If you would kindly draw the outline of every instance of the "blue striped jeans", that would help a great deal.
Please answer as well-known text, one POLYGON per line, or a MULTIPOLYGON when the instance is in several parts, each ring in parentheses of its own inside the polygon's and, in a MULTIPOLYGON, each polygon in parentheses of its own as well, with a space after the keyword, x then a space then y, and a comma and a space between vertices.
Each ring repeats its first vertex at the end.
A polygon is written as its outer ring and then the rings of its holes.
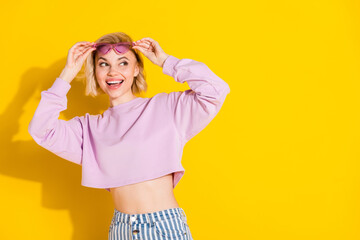
POLYGON ((193 240, 187 220, 186 214, 182 208, 171 208, 155 212, 140 214, 127 214, 114 209, 114 214, 109 228, 108 239, 111 240, 162 240, 193 240))

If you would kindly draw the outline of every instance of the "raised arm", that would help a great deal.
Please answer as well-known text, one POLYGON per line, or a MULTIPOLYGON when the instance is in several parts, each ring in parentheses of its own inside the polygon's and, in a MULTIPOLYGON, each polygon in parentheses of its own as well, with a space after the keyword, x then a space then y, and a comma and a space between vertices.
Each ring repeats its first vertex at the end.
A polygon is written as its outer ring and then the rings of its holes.
POLYGON ((230 91, 229 85, 211 71, 204 63, 189 59, 179 59, 171 55, 165 59, 163 66, 163 73, 173 77, 178 82, 183 83, 186 81, 191 89, 175 92, 170 92, 167 96, 167 104, 173 115, 174 122, 180 134, 186 142, 197 134, 209 124, 212 119, 216 116, 223 104, 227 95, 230 91))
POLYGON ((35 141, 37 143, 41 146, 59 156, 65 159, 80 165, 82 165, 83 139, 83 128, 85 121, 85 117, 79 117, 77 116, 67 121, 58 119, 61 111, 67 109, 67 98, 66 96, 71 87, 70 83, 73 80, 80 70, 86 58, 95 48, 91 42, 83 41, 74 44, 68 52, 67 61, 64 69, 60 75, 49 89, 41 92, 41 100, 28 127, 28 131, 35 141))
POLYGON ((52 86, 47 90, 41 92, 41 100, 30 123, 29 122, 28 130, 31 136, 32 136, 36 143, 60 157, 80 165, 82 164, 83 127, 84 117, 79 117, 77 116, 67 121, 58 119, 61 111, 67 109, 67 100, 66 95, 71 86, 68 82, 60 78, 56 78, 56 79, 52 86))

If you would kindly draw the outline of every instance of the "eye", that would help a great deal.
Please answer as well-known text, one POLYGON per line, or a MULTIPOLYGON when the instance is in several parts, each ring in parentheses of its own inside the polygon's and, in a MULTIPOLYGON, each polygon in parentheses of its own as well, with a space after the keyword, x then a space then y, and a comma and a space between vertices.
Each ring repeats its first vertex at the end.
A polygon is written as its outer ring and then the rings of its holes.
MULTIPOLYGON (((124 66, 128 65, 129 64, 125 61, 120 63, 120 64, 124 64, 124 66)), ((108 64, 106 62, 102 62, 98 65, 101 66, 103 65, 101 64, 108 64)))

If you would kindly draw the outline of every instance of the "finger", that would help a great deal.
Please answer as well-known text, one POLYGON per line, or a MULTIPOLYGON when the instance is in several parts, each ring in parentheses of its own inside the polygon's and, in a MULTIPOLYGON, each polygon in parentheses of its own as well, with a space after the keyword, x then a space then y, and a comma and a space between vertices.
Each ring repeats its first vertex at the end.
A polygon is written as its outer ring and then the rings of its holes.
POLYGON ((147 41, 140 41, 134 44, 136 45, 134 46, 139 45, 151 45, 151 42, 147 41))
POLYGON ((139 51, 143 53, 144 53, 145 49, 145 48, 137 46, 132 48, 134 48, 134 49, 139 51))
POLYGON ((146 40, 151 42, 156 40, 153 39, 148 37, 146 37, 139 40, 142 41, 146 41, 146 40))
POLYGON ((142 42, 147 43, 154 47, 159 47, 159 46, 158 42, 150 38, 147 38, 142 42))
POLYGON ((79 59, 87 57, 89 53, 93 51, 94 50, 96 49, 91 47, 77 57, 77 59, 81 58, 79 59))
POLYGON ((140 41, 136 44, 146 44, 151 45, 152 42, 151 42, 147 40, 143 40, 145 41, 140 41))
POLYGON ((82 47, 77 47, 74 51, 75 54, 80 54, 85 51, 90 47, 92 46, 84 46, 82 47))
POLYGON ((135 42, 138 43, 144 43, 145 42, 151 44, 149 43, 156 41, 150 38, 143 38, 135 42))
POLYGON ((77 55, 85 48, 80 48, 77 47, 73 48, 69 50, 69 54, 73 55, 77 55))
POLYGON ((155 40, 149 41, 151 40, 145 40, 141 42, 141 43, 149 45, 149 46, 154 48, 159 46, 157 42, 155 40))
POLYGON ((78 49, 82 49, 86 47, 90 47, 89 46, 91 47, 93 44, 90 42, 85 42, 87 43, 80 44, 75 47, 78 49))
POLYGON ((140 40, 136 40, 138 41, 134 42, 135 44, 146 43, 150 43, 150 41, 146 40, 147 41, 140 40))
POLYGON ((74 52, 79 52, 83 51, 89 47, 92 47, 89 45, 85 45, 83 46, 78 46, 75 50, 74 52))
POLYGON ((79 42, 75 43, 71 49, 73 50, 81 46, 85 46, 91 44, 91 42, 87 41, 81 41, 83 42, 79 42))
POLYGON ((87 57, 90 53, 96 49, 97 48, 92 47, 90 48, 85 52, 82 54, 84 57, 87 57))
POLYGON ((143 51, 151 51, 150 48, 151 47, 143 46, 136 46, 132 48, 137 49, 143 51))
POLYGON ((85 45, 90 43, 92 42, 86 41, 80 41, 82 42, 78 42, 74 45, 85 45))
POLYGON ((147 48, 151 45, 147 43, 140 43, 134 46, 138 46, 147 48))
POLYGON ((138 50, 142 52, 143 50, 143 48, 138 46, 134 46, 133 49, 138 50))
POLYGON ((91 47, 91 46, 87 46, 89 47, 86 47, 82 50, 78 52, 75 54, 74 53, 74 58, 77 59, 77 58, 85 53, 90 49, 91 49, 95 50, 96 49, 91 47))

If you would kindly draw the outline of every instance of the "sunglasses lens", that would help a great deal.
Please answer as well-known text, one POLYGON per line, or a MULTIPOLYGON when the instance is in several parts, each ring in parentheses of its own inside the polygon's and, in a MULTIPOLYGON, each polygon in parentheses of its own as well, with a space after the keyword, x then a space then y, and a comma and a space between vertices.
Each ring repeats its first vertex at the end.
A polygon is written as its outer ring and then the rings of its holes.
POLYGON ((97 49, 100 53, 105 54, 110 50, 111 46, 112 45, 106 44, 99 44, 97 47, 97 49))
POLYGON ((130 49, 130 45, 129 44, 125 44, 119 43, 120 44, 116 44, 115 49, 121 54, 125 53, 126 52, 130 49))

